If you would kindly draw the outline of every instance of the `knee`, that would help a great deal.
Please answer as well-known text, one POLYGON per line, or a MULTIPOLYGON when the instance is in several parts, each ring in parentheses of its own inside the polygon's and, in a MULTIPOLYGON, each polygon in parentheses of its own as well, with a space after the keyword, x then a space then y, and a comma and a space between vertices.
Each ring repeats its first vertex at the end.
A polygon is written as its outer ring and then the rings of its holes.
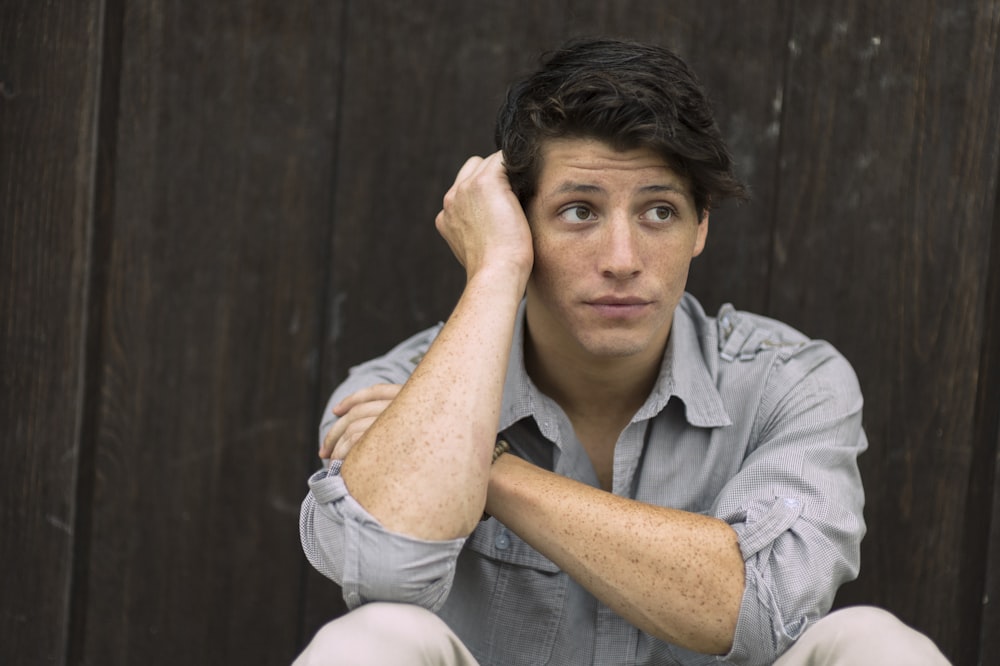
POLYGON ((823 620, 833 626, 838 634, 842 634, 846 636, 881 636, 892 635, 900 631, 910 630, 895 615, 881 608, 873 606, 855 606, 834 611, 823 620))
POLYGON ((378 602, 366 604, 327 624, 320 629, 293 666, 318 666, 330 664, 349 664, 353 666, 381 665, 387 663, 426 663, 419 659, 431 659, 427 663, 437 663, 435 655, 451 642, 451 632, 447 625, 432 612, 416 605, 378 602))
POLYGON ((413 604, 386 602, 376 602, 363 605, 351 613, 355 620, 354 630, 360 630, 378 640, 386 640, 399 641, 409 646, 411 650, 419 651, 430 648, 436 644, 438 636, 451 633, 447 624, 431 611, 413 604))
POLYGON ((818 639, 824 644, 819 651, 831 657, 850 657, 843 662, 833 659, 829 663, 903 663, 917 665, 929 665, 948 664, 948 662, 929 638, 905 624, 890 612, 873 606, 855 606, 835 611, 815 625, 813 639, 818 639))

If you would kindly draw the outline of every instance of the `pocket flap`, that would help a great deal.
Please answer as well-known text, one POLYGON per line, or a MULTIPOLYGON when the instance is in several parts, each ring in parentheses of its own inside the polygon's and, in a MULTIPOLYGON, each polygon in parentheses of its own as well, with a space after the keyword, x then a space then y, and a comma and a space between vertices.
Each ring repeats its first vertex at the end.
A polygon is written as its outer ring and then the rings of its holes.
POLYGON ((494 560, 549 573, 556 573, 560 571, 560 567, 533 548, 496 519, 492 517, 478 525, 466 542, 465 546, 478 554, 494 560))

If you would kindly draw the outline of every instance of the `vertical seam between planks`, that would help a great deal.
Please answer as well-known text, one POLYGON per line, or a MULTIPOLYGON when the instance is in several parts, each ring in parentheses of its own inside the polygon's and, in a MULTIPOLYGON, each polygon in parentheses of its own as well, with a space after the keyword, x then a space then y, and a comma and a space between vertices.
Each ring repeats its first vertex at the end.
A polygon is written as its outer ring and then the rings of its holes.
POLYGON ((782 175, 783 171, 782 164, 785 146, 785 124, 786 110, 790 99, 789 90, 793 55, 789 45, 792 40, 795 16, 795 2, 786 4, 787 15, 784 48, 785 57, 782 81, 782 101, 778 116, 778 138, 773 177, 774 187, 770 215, 770 243, 765 280, 763 311, 768 314, 771 310, 772 295, 774 288, 773 282, 775 272, 777 235, 779 226, 778 215, 781 205, 782 175))
POLYGON ((124 0, 102 0, 98 12, 98 60, 92 131, 89 207, 84 268, 83 308, 78 400, 76 406, 77 465, 73 522, 74 528, 73 560, 69 585, 66 662, 67 666, 83 662, 86 634, 87 593, 89 588, 96 450, 100 419, 104 321, 107 286, 106 267, 110 249, 115 187, 115 170, 121 77, 124 0))
MULTIPOLYGON (((981 606, 977 617, 979 624, 977 635, 978 643, 975 647, 978 663, 986 663, 986 657, 995 657, 1000 651, 994 631, 1000 627, 1000 612, 990 609, 989 595, 993 581, 1000 582, 1000 567, 997 563, 1000 552, 992 552, 1000 546, 1000 516, 996 513, 1000 505, 1000 488, 996 485, 1000 479, 1000 416, 996 412, 1000 399, 1000 136, 996 136, 992 158, 994 194, 992 209, 991 223, 987 223, 989 231, 985 295, 983 309, 985 322, 980 351, 978 381, 973 428, 975 445, 982 448, 970 467, 969 494, 973 493, 977 480, 983 484, 984 504, 985 545, 981 551, 983 568, 979 577, 981 606), (991 637, 994 642, 991 655, 987 647, 991 637), (977 479, 977 470, 983 467, 977 479)), ((991 42, 997 43, 1000 20, 998 15, 991 42)), ((1000 78, 994 72, 992 79, 994 85, 1000 87, 1000 78)), ((989 129, 989 114, 985 114, 987 134, 989 129)), ((1000 89, 993 93, 994 98, 1000 99, 1000 89)), ((995 52, 995 48, 988 48, 986 53, 995 52)), ((1000 600, 993 599, 994 607, 1000 600)), ((971 502, 976 497, 968 497, 971 502)))
MULTIPOLYGON (((350 0, 343 0, 340 13, 340 18, 338 47, 339 51, 338 75, 333 103, 335 111, 330 147, 330 172, 329 195, 326 208, 326 240, 324 244, 326 256, 322 264, 325 269, 317 315, 317 337, 316 373, 313 380, 314 396, 310 427, 315 430, 321 418, 321 412, 325 405, 323 374, 327 357, 327 334, 331 312, 328 306, 333 288, 333 247, 336 221, 335 217, 337 193, 337 184, 339 180, 339 150, 344 114, 344 96, 347 67, 348 42, 350 13, 350 0)), ((304 646, 305 639, 308 586, 308 576, 310 565, 303 556, 300 560, 298 623, 297 640, 299 647, 304 646)), ((315 449, 308 449, 309 461, 315 461, 315 449)), ((304 461, 304 471, 308 471, 309 463, 304 461)))

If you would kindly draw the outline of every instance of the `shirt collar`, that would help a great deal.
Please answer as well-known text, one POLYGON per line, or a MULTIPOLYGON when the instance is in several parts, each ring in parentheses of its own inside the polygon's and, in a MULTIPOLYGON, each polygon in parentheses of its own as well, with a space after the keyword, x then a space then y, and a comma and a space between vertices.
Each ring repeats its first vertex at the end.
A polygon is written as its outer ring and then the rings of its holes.
POLYGON ((675 311, 669 340, 661 365, 659 376, 649 397, 636 414, 635 420, 651 418, 660 412, 674 395, 685 405, 685 418, 691 425, 699 427, 718 427, 732 424, 713 378, 717 371, 717 328, 713 319, 706 316, 699 303, 686 293, 675 311))
POLYGON ((516 317, 501 406, 499 430, 505 430, 518 421, 529 416, 535 416, 543 435, 551 441, 558 441, 556 429, 551 427, 555 419, 544 417, 549 416, 551 400, 542 394, 532 382, 526 371, 524 359, 525 300, 522 300, 516 317))
MULTIPOLYGON (((637 421, 652 418, 662 411, 673 395, 684 403, 686 420, 694 427, 707 427, 728 426, 732 423, 713 380, 714 366, 711 355, 716 351, 717 345, 714 341, 716 326, 705 314, 695 299, 685 294, 674 315, 670 337, 657 380, 652 391, 633 419, 637 421)), ((516 318, 501 407, 499 429, 504 430, 523 418, 534 416, 543 435, 551 441, 558 441, 554 402, 539 391, 528 376, 524 362, 524 335, 525 303, 522 299, 516 318)))

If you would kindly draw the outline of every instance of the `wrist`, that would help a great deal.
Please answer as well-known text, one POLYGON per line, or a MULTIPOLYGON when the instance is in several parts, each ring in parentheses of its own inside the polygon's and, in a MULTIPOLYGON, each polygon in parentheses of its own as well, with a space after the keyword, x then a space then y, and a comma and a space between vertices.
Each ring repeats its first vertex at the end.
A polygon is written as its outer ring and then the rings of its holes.
POLYGON ((485 510, 488 515, 495 515, 500 519, 505 510, 509 512, 511 501, 514 497, 513 490, 518 484, 520 479, 525 478, 525 474, 538 469, 531 463, 512 453, 507 453, 498 456, 491 467, 487 491, 485 510))
POLYGON ((522 261, 512 257, 506 257, 490 260, 467 272, 467 284, 483 284, 496 286, 503 285, 512 287, 520 296, 524 291, 531 272, 532 264, 530 260, 522 261))

